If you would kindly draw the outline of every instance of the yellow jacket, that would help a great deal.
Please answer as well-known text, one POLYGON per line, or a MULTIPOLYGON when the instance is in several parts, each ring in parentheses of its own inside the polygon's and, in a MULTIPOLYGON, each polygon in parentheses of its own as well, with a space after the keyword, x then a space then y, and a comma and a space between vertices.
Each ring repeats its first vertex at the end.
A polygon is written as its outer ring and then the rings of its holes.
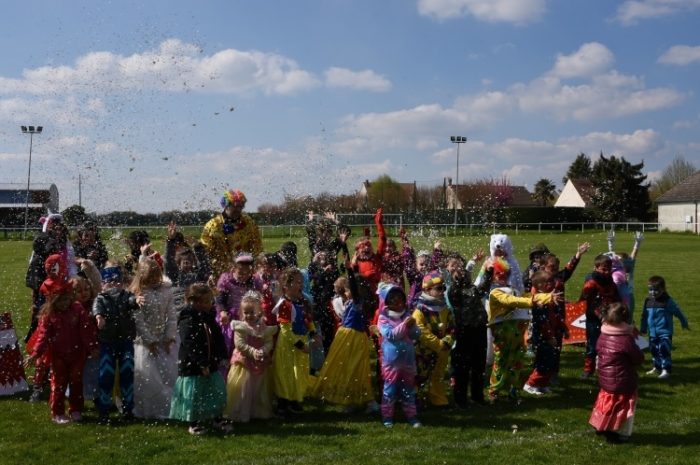
POLYGON ((240 220, 235 226, 235 231, 229 234, 224 234, 224 219, 222 214, 218 214, 205 224, 200 240, 206 249, 210 259, 213 273, 216 278, 222 273, 228 271, 232 267, 234 256, 240 252, 250 252, 254 257, 263 251, 261 236, 255 222, 248 214, 242 214, 240 220))
POLYGON ((545 304, 550 303, 553 299, 552 293, 540 293, 536 294, 532 297, 520 297, 513 295, 513 289, 509 287, 499 287, 491 290, 489 296, 487 312, 488 316, 488 326, 512 319, 521 320, 530 320, 529 310, 533 305, 533 301, 540 304, 545 304))
POLYGON ((443 309, 438 312, 423 312, 419 309, 415 309, 412 315, 416 321, 416 325, 420 329, 421 333, 419 341, 419 346, 427 349, 433 352, 439 352, 443 349, 443 345, 446 344, 451 347, 454 341, 454 322, 452 314, 446 305, 443 309), (429 317, 426 317, 426 313, 428 313, 429 317))

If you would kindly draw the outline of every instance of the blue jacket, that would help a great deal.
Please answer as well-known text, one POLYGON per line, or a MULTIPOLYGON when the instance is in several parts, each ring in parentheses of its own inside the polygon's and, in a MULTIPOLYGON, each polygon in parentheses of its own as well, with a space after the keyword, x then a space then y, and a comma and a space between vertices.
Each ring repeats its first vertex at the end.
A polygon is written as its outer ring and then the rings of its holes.
POLYGON ((644 302, 640 328, 640 332, 644 333, 648 332, 650 337, 669 337, 673 335, 673 316, 677 317, 680 321, 683 328, 688 328, 688 323, 687 319, 681 310, 672 298, 667 293, 656 299, 651 297, 647 297, 644 302))

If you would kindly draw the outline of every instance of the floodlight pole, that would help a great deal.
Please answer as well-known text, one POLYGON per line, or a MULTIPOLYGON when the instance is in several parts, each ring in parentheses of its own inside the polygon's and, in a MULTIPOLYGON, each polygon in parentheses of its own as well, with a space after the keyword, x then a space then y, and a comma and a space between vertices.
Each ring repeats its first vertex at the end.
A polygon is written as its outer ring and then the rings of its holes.
POLYGON ((456 180, 453 191, 453 199, 454 221, 454 226, 456 231, 457 221, 457 206, 459 179, 459 157, 460 145, 467 142, 467 136, 451 136, 450 139, 452 143, 457 144, 456 174, 456 180))
POLYGON ((31 166, 32 155, 33 141, 33 134, 42 134, 43 126, 21 126, 22 133, 30 135, 30 140, 29 157, 28 166, 27 187, 26 192, 25 215, 24 222, 23 239, 26 239, 28 226, 28 216, 29 206, 30 188, 31 166))

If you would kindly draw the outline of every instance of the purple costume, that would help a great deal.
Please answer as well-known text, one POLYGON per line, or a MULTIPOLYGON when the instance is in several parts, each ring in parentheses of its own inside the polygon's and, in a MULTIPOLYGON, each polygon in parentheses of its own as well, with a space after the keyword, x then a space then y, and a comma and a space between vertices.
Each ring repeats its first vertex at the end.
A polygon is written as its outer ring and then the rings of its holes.
MULTIPOLYGON (((407 308, 401 315, 393 315, 386 306, 378 317, 378 325, 382 338, 382 375, 384 382, 382 397, 381 412, 384 419, 392 419, 396 400, 401 400, 403 410, 406 418, 410 420, 416 418, 416 388, 415 384, 416 368, 414 343, 420 336, 420 331, 416 325, 409 328, 404 322, 412 314, 407 308)), ((383 302, 390 291, 402 292, 397 286, 390 286, 380 291, 383 302)))
POLYGON ((243 296, 246 292, 251 290, 262 291, 260 284, 252 278, 242 283, 237 280, 232 273, 227 272, 221 274, 217 284, 216 309, 216 320, 220 327, 225 341, 228 356, 231 356, 233 349, 233 332, 229 324, 223 325, 221 321, 221 312, 227 312, 231 321, 236 320, 240 320, 239 309, 240 303, 243 296))

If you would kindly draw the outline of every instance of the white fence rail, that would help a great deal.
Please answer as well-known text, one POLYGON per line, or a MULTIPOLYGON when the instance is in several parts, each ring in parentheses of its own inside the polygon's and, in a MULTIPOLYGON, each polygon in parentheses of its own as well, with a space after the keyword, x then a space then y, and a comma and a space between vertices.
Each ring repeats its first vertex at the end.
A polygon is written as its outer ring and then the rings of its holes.
MULTIPOLYGON (((608 230, 653 232, 674 229, 678 232, 697 233, 699 229, 697 223, 665 223, 661 225, 655 222, 614 222, 550 223, 540 222, 538 223, 518 223, 428 224, 386 224, 387 230, 390 235, 398 235, 399 228, 402 226, 414 234, 434 235, 479 234, 509 231, 517 234, 521 231, 526 232, 550 233, 554 231, 575 231, 608 230)), ((162 225, 154 226, 100 226, 104 238, 116 239, 128 236, 131 231, 144 229, 150 232, 154 238, 164 238, 167 234, 167 226, 162 225)), ((293 238, 306 236, 305 229, 303 223, 293 225, 259 225, 263 237, 284 237, 293 238)), ((7 228, 0 227, 0 240, 21 240, 24 232, 23 227, 7 228)), ((202 226, 182 226, 185 235, 198 236, 202 226)), ((365 226, 374 229, 374 224, 348 224, 357 235, 365 226)), ((39 232, 38 228, 29 231, 28 239, 39 232)))

